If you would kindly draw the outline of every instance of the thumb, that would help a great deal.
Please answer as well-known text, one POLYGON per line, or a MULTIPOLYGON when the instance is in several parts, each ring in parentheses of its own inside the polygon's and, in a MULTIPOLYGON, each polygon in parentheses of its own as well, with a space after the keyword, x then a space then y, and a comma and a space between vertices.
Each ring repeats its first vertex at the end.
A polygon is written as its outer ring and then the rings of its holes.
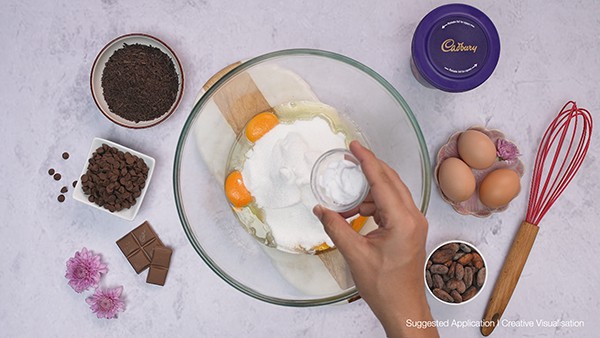
POLYGON ((319 219, 324 226, 324 229, 341 253, 347 260, 351 260, 353 255, 358 251, 357 247, 363 239, 363 236, 354 231, 348 222, 339 214, 329 209, 325 208, 320 205, 314 207, 313 212, 319 219))

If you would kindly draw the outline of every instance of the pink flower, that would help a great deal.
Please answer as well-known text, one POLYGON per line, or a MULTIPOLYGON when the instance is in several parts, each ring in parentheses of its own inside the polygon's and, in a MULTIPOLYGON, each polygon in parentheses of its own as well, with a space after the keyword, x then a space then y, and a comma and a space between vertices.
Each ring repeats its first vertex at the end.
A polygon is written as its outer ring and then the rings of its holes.
POLYGON ((74 257, 69 258, 66 264, 67 265, 67 269, 65 277, 69 280, 68 284, 78 293, 87 290, 91 287, 96 288, 98 285, 101 275, 108 272, 107 265, 100 261, 100 256, 95 254, 84 247, 81 251, 76 252, 74 257))
POLYGON ((516 158, 521 155, 516 145, 511 142, 504 139, 498 139, 497 142, 496 146, 497 150, 497 156, 502 160, 511 160, 516 158))
POLYGON ((124 311, 124 302, 120 298, 123 288, 124 287, 120 286, 112 289, 96 289, 93 295, 86 298, 86 302, 90 305, 92 312, 97 314, 97 318, 107 318, 105 319, 117 318, 117 313, 124 311))

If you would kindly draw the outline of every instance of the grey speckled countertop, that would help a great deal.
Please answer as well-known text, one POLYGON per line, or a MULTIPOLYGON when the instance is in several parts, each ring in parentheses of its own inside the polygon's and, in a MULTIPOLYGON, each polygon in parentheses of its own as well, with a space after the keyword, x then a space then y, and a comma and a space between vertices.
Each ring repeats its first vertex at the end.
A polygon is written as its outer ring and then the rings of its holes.
MULTIPOLYGON (((600 3, 596 1, 469 1, 490 16, 500 33, 502 48, 499 64, 491 78, 483 86, 463 94, 450 94, 421 87, 410 74, 409 60, 411 36, 420 18, 443 1, 263 1, 260 5, 251 1, 125 1, 119 0, 83 1, 5 0, 0 11, 0 111, 4 118, 0 126, 2 149, 0 223, 0 337, 58 336, 63 337, 99 337, 132 335, 218 337, 383 337, 384 331, 363 300, 346 305, 299 309, 276 306, 255 300, 231 288, 204 265, 184 235, 176 211, 171 180, 174 151, 179 133, 203 83, 220 68, 234 61, 285 48, 302 47, 325 49, 347 55, 373 68, 394 85, 410 105, 424 133, 432 162, 438 149, 453 132, 478 124, 502 130, 519 145, 527 169, 522 184, 528 188, 535 151, 544 128, 567 100, 572 99, 598 116, 600 109, 600 34, 600 3), (145 130, 128 130, 112 124, 99 113, 89 93, 89 71, 97 52, 112 38, 130 32, 145 32, 162 38, 178 53, 185 70, 187 89, 181 106, 164 124, 145 130), (96 136, 113 140, 155 157, 157 165, 150 191, 137 218, 129 223, 68 199, 62 205, 55 200, 61 185, 47 175, 48 167, 58 168, 68 184, 77 177, 91 141, 96 136), (127 307, 118 320, 98 320, 89 311, 83 295, 72 292, 64 279, 65 260, 83 246, 102 253, 111 270, 103 282, 107 286, 124 285, 127 307), (176 250, 166 288, 148 287, 123 261, 113 242, 145 219, 149 219, 163 240, 176 250), (60 157, 64 150, 72 155, 67 162, 60 157)), ((505 316, 509 322, 545 320, 583 321, 585 327, 503 327, 494 334, 498 337, 597 337, 593 326, 600 306, 599 274, 595 258, 600 257, 599 161, 598 143, 595 138, 581 172, 543 221, 537 241, 505 316)), ((457 238, 471 241, 487 253, 490 278, 495 279, 515 232, 525 213, 528 189, 517 197, 508 211, 482 219, 458 215, 441 198, 434 185, 428 216, 430 224, 428 251, 442 241, 457 238)), ((441 320, 480 320, 492 287, 487 287, 478 299, 462 307, 444 306, 429 297, 434 318, 441 320)), ((480 337, 477 327, 439 329, 444 337, 480 337)))

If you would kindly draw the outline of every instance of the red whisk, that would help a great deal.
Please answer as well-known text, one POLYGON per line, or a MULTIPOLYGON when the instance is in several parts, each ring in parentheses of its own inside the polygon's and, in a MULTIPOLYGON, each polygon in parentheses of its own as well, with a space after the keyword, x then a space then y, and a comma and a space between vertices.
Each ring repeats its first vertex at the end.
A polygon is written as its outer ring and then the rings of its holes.
POLYGON ((550 125, 544 134, 536 155, 527 214, 516 235, 502 268, 483 317, 481 332, 484 336, 490 335, 498 323, 512 295, 527 259, 539 229, 538 224, 573 178, 581 166, 590 145, 593 124, 591 115, 587 110, 578 108, 575 102, 569 101, 550 125))

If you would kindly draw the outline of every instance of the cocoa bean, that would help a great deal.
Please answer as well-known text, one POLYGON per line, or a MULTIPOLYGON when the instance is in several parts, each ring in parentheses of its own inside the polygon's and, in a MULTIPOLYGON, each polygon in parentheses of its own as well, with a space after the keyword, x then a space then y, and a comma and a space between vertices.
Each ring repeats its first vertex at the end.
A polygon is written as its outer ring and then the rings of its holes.
POLYGON ((450 278, 454 278, 455 272, 456 262, 452 262, 452 265, 451 263, 449 270, 448 268, 448 273, 447 273, 450 278))
POLYGON ((470 253, 472 251, 471 247, 470 247, 467 245, 463 243, 462 242, 459 246, 461 251, 465 253, 470 253))
POLYGON ((473 266, 477 268, 478 269, 480 269, 484 267, 484 264, 482 260, 480 261, 473 261, 473 266))
POLYGON ((431 260, 428 260, 426 268, 429 269, 433 263, 431 260))
POLYGON ((476 287, 474 286, 472 286, 469 288, 463 293, 462 294, 463 301, 466 301, 470 299, 477 294, 478 291, 476 287))
POLYGON ((478 271, 476 279, 476 284, 478 288, 481 288, 483 285, 485 281, 486 268, 484 267, 478 271))
MULTIPOLYGON (((449 290, 454 290, 459 288, 459 285, 461 282, 464 287, 464 282, 455 279, 451 279, 445 283, 449 290)), ((463 291, 464 293, 464 290, 463 291)))
POLYGON ((464 266, 468 265, 472 260, 473 259, 473 255, 472 253, 468 253, 466 254, 457 260, 457 262, 464 266))
POLYGON ((433 274, 435 275, 432 275, 433 283, 433 288, 441 288, 444 286, 444 282, 441 276, 437 274, 433 274))
POLYGON ((456 290, 452 290, 450 293, 450 295, 453 299, 455 303, 459 303, 462 302, 462 297, 458 291, 456 290))
POLYGON ((436 288, 432 290, 433 293, 437 298, 450 303, 454 302, 454 298, 449 294, 445 291, 441 289, 437 288, 436 288))
POLYGON ((474 252, 472 261, 473 265, 474 266, 479 269, 481 269, 483 266, 483 261, 481 257, 478 253, 474 252))
POLYGON ((446 274, 445 274, 441 275, 441 276, 444 282, 448 281, 449 279, 450 281, 450 277, 446 274))
POLYGON ((457 252, 459 252, 458 251, 460 247, 458 243, 450 243, 445 245, 440 248, 442 250, 449 250, 453 251, 453 254, 457 252))
POLYGON ((467 288, 469 288, 473 283, 473 271, 471 267, 465 267, 464 270, 464 276, 463 281, 464 281, 467 288))
POLYGON ((454 262, 455 261, 459 259, 460 258, 466 254, 463 252, 459 252, 461 251, 457 252, 453 257, 454 262))
POLYGON ((447 274, 449 269, 445 266, 441 264, 433 264, 429 269, 430 272, 434 274, 447 274))
POLYGON ((455 289, 460 293, 461 293, 465 292, 466 288, 466 286, 464 282, 465 281, 459 280, 458 285, 459 286, 455 289))
POLYGON ((432 255, 431 259, 433 263, 444 263, 451 260, 455 253, 455 252, 450 249, 439 249, 432 255))
POLYGON ((456 278, 458 280, 463 280, 464 276, 464 266, 459 263, 457 263, 455 267, 455 271, 454 278, 456 278))
POLYGON ((452 260, 448 260, 448 261, 444 263, 445 266, 450 267, 450 265, 454 262, 452 260))
POLYGON ((427 286, 431 289, 433 285, 433 282, 432 277, 430 271, 426 271, 426 275, 425 275, 427 286))

